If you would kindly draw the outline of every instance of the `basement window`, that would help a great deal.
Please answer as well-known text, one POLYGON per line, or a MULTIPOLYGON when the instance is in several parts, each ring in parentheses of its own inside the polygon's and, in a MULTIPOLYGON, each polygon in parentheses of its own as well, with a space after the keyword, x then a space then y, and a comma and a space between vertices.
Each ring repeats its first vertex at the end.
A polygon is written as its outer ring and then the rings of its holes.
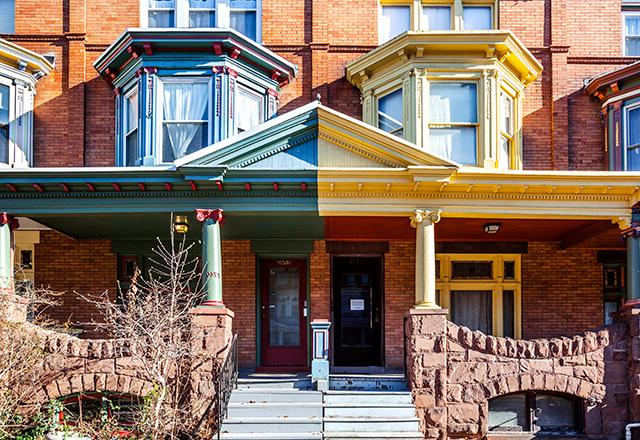
POLYGON ((579 434, 582 430, 582 404, 581 400, 573 396, 555 393, 527 392, 500 396, 489 401, 489 432, 499 432, 520 433, 525 432, 547 434, 579 434))
POLYGON ((120 432, 119 435, 127 436, 136 424, 138 414, 141 408, 141 400, 135 396, 127 394, 113 393, 104 392, 102 393, 79 393, 63 398, 60 402, 59 409, 57 415, 57 421, 60 425, 67 426, 76 426, 82 423, 86 423, 98 420, 104 422, 108 421, 124 428, 129 428, 120 432))

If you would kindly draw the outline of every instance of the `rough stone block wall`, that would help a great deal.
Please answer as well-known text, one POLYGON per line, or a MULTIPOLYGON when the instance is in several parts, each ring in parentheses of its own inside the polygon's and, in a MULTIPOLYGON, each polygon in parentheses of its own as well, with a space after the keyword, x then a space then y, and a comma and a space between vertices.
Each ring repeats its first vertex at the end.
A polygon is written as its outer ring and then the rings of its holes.
POLYGON ((485 436, 488 431, 488 400, 506 394, 531 390, 555 392, 579 397, 584 401, 585 434, 593 438, 620 438, 628 418, 628 401, 638 399, 635 393, 630 394, 627 368, 629 343, 634 344, 637 338, 629 339, 628 325, 623 322, 592 332, 588 332, 568 338, 529 340, 517 340, 490 336, 458 326, 446 320, 446 311, 412 311, 405 327, 408 348, 407 362, 409 383, 426 438, 469 437, 485 436))
POLYGON ((86 301, 79 298, 77 293, 88 296, 101 294, 108 290, 110 298, 114 298, 117 290, 117 271, 116 254, 111 251, 111 242, 107 240, 75 240, 53 231, 42 231, 39 244, 35 245, 34 263, 35 271, 35 287, 47 287, 56 292, 64 292, 58 299, 61 304, 48 310, 48 314, 54 319, 63 323, 68 321, 79 326, 84 331, 83 337, 91 338, 101 336, 95 332, 90 324, 92 320, 100 320, 100 313, 86 301))

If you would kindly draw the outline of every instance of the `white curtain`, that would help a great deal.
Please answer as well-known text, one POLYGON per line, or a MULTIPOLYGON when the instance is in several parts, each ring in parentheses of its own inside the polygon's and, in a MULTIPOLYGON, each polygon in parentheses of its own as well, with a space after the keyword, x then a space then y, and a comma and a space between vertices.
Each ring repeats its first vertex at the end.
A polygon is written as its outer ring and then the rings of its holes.
POLYGON ((164 90, 164 120, 172 122, 165 124, 171 144, 175 159, 182 157, 186 154, 187 150, 202 123, 174 123, 180 121, 202 121, 205 117, 205 113, 208 101, 208 87, 207 83, 180 83, 166 82, 163 84, 164 90))
POLYGON ((423 22, 422 26, 423 30, 435 31, 440 30, 451 30, 451 8, 447 6, 423 6, 422 12, 423 22))
POLYGON ((236 98, 236 110, 235 114, 237 126, 239 130, 244 131, 248 130, 260 124, 261 122, 261 108, 262 102, 260 97, 239 88, 236 98))

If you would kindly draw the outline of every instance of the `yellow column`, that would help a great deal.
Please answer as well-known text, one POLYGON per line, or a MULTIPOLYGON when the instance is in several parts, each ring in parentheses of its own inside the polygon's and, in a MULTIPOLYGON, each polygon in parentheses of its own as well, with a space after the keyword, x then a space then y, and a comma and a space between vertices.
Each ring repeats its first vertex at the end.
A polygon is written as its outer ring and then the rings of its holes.
POLYGON ((416 259, 415 280, 416 298, 414 308, 425 309, 438 309, 441 307, 436 303, 435 240, 434 229, 436 224, 440 219, 441 210, 428 211, 422 210, 416 210, 411 213, 410 219, 412 228, 416 228, 416 259))

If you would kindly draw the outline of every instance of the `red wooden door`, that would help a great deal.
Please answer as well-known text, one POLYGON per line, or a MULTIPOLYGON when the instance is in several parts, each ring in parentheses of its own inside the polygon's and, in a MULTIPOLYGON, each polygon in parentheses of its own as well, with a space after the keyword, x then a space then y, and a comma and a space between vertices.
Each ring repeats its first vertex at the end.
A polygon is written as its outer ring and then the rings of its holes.
POLYGON ((270 367, 299 369, 307 366, 307 328, 306 305, 306 259, 270 259, 261 261, 261 367, 270 367))

